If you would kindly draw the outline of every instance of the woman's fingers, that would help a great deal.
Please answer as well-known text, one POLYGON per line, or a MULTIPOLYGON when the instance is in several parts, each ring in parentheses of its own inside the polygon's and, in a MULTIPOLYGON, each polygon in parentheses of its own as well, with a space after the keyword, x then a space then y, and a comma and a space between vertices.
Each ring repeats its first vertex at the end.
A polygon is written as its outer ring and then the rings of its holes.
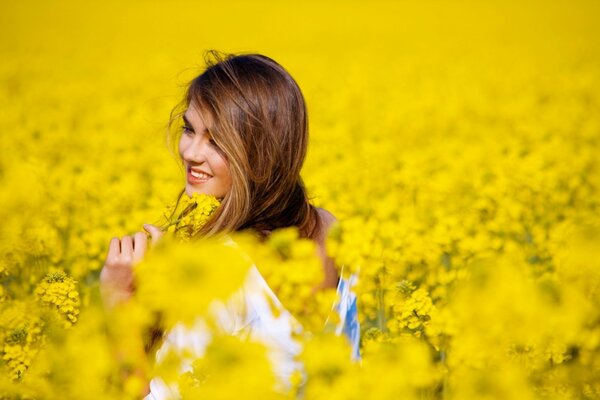
POLYGON ((115 237, 110 240, 108 255, 100 274, 100 290, 103 301, 107 307, 112 308, 117 304, 125 301, 131 296, 133 277, 131 267, 131 262, 133 258, 133 239, 129 236, 124 236, 121 240, 115 237))
POLYGON ((120 239, 117 237, 113 237, 110 242, 109 244, 109 248, 107 256, 107 260, 112 261, 116 260, 118 257, 120 253, 120 239))
POLYGON ((154 246, 160 239, 163 235, 163 232, 157 226, 150 224, 144 224, 143 226, 146 231, 151 235, 151 245, 154 246))
MULTIPOLYGON (((147 251, 148 245, 148 238, 145 232, 140 231, 132 235, 123 236, 121 239, 115 237, 111 239, 108 252, 104 266, 100 274, 100 287, 102 296, 106 305, 111 308, 118 303, 127 301, 135 290, 133 271, 132 266, 141 261, 147 251)), ((150 235, 152 240, 150 244, 155 245, 164 234, 157 226, 150 224, 145 224, 144 228, 150 235)))
POLYGON ((143 232, 135 232, 133 239, 133 263, 137 263, 137 262, 141 261, 147 249, 147 235, 143 232))
POLYGON ((132 236, 124 236, 121 240, 121 258, 120 256, 121 262, 122 262, 126 264, 131 264, 133 261, 133 255, 134 251, 133 244, 133 240, 132 236))

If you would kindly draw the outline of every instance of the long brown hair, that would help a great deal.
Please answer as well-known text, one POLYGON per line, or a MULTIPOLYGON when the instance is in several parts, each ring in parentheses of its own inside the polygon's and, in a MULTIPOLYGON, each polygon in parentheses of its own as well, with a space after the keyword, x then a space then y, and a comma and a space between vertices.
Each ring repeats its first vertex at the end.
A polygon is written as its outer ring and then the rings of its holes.
POLYGON ((179 140, 182 130, 173 128, 191 103, 195 105, 204 121, 210 121, 209 132, 229 163, 232 180, 232 187, 222 200, 221 205, 209 222, 199 231, 199 236, 209 236, 217 233, 251 229, 264 238, 272 231, 278 228, 297 226, 301 237, 315 238, 321 228, 318 212, 309 200, 300 173, 306 154, 308 142, 308 122, 305 100, 297 83, 285 69, 271 58, 258 54, 223 54, 211 49, 205 56, 206 69, 189 83, 183 101, 172 110, 169 125, 168 143, 174 148, 179 140))

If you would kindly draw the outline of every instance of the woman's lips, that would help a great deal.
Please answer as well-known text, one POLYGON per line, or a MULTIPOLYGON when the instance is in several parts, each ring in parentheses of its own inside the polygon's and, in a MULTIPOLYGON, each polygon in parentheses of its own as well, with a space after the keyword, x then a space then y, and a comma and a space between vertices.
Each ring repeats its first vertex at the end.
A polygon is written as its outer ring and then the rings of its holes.
POLYGON ((200 184, 205 183, 212 178, 212 176, 204 172, 193 171, 191 168, 188 168, 187 175, 187 179, 188 183, 193 184, 200 184))
POLYGON ((188 183, 193 184, 199 184, 207 182, 210 178, 199 178, 195 177, 190 173, 192 172, 188 172, 187 177, 187 179, 188 183))

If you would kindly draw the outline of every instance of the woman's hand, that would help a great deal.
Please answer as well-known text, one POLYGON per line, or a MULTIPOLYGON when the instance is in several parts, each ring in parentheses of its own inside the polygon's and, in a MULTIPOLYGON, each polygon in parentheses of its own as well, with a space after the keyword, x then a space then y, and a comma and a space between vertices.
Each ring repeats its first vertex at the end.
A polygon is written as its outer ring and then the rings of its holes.
MULTIPOLYGON (((111 239, 107 256, 102 270, 100 274, 100 289, 103 302, 108 309, 111 309, 120 303, 126 302, 131 296, 135 290, 133 270, 133 266, 141 261, 147 250, 148 242, 148 238, 146 233, 141 231, 129 236, 125 236, 121 239, 115 237, 111 239)), ((157 227, 150 224, 144 224, 144 229, 151 235, 151 245, 155 245, 164 233, 157 227)))

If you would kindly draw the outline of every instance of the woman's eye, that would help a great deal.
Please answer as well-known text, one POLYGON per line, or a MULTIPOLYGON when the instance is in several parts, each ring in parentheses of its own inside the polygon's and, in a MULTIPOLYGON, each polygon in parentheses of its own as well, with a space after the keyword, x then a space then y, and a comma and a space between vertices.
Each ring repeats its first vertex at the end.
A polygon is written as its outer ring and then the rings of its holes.
POLYGON ((181 128, 183 133, 186 134, 192 134, 194 133, 192 128, 185 125, 184 124, 181 128))

